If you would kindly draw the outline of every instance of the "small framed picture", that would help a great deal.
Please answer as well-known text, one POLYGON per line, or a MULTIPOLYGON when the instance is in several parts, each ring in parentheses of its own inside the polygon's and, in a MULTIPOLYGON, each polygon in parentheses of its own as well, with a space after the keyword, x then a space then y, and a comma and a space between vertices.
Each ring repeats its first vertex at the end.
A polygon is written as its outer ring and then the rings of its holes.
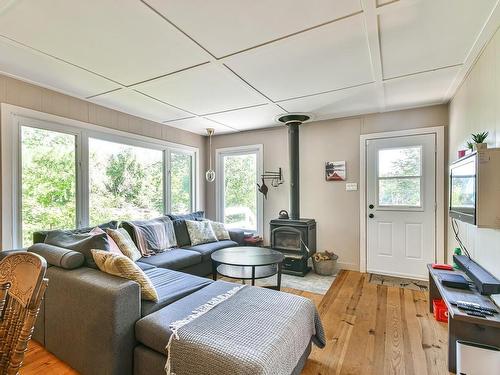
POLYGON ((346 179, 346 162, 344 161, 335 161, 333 162, 326 162, 325 165, 325 177, 326 181, 345 181, 346 179))

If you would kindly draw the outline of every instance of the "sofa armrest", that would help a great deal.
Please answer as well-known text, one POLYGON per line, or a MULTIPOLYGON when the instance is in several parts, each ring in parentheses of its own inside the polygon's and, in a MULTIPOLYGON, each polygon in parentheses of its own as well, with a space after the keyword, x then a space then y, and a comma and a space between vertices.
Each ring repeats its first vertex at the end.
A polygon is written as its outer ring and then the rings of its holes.
POLYGON ((231 240, 238 243, 238 245, 243 245, 244 233, 245 232, 241 229, 228 229, 228 230, 231 240))
POLYGON ((88 374, 131 375, 133 366, 132 362, 135 343, 134 328, 136 321, 140 319, 140 286, 132 281, 106 274, 100 271, 85 267, 72 270, 67 270, 57 267, 51 267, 46 271, 49 282, 45 300, 45 346, 51 352, 74 368, 83 375, 88 374))
POLYGON ((83 254, 75 251, 56 246, 43 243, 36 243, 28 248, 28 251, 35 253, 41 256, 46 260, 48 264, 66 269, 74 269, 82 266, 85 260, 85 258, 83 254))

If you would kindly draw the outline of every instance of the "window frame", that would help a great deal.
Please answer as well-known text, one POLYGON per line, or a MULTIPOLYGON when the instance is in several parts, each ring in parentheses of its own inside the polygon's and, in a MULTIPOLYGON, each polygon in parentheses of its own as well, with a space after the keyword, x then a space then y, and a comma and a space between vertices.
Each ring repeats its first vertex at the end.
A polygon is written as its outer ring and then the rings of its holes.
POLYGON ((195 147, 184 145, 92 124, 2 103, 1 109, 2 201, 2 249, 16 248, 22 246, 22 226, 21 207, 22 201, 21 178, 22 174, 21 143, 21 127, 26 126, 58 132, 75 136, 76 178, 76 214, 75 223, 76 228, 87 227, 89 222, 89 138, 93 138, 133 146, 153 149, 163 151, 163 209, 165 214, 170 212, 171 202, 168 194, 170 181, 168 174, 170 150, 192 154, 192 183, 191 206, 193 211, 199 209, 199 149, 195 147))
POLYGON ((194 212, 196 208, 196 203, 195 194, 197 183, 197 163, 196 152, 182 148, 170 147, 164 154, 164 161, 167 168, 165 177, 164 190, 164 195, 165 197, 164 202, 168 202, 167 203, 166 211, 170 213, 172 212, 172 206, 171 175, 171 154, 174 153, 189 155, 191 158, 192 165, 191 166, 191 194, 190 211, 194 212))
POLYGON ((257 213, 257 229, 254 231, 245 229, 245 231, 251 232, 259 235, 263 235, 263 219, 264 214, 263 195, 258 192, 257 183, 260 183, 260 177, 263 173, 264 168, 263 163, 263 144, 255 144, 253 145, 248 145, 215 149, 216 167, 216 217, 219 222, 224 222, 224 178, 224 173, 223 158, 227 156, 234 156, 255 154, 257 159, 257 170, 255 182, 255 187, 257 199, 257 203, 256 207, 257 213))

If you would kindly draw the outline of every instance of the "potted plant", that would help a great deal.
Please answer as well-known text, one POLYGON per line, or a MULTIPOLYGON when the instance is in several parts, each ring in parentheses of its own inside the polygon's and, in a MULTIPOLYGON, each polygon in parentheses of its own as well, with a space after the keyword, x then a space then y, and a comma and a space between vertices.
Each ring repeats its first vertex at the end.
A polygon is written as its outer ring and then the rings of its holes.
POLYGON ((327 276, 333 275, 335 271, 335 268, 338 257, 335 253, 327 251, 319 252, 315 253, 312 257, 314 270, 316 274, 327 276))
MULTIPOLYGON (((475 134, 471 134, 473 143, 472 144, 473 149, 477 150, 486 149, 488 144, 484 142, 487 138, 489 134, 490 133, 486 131, 486 132, 477 133, 475 134)), ((471 147, 468 145, 472 142, 467 142, 468 146, 471 147)))

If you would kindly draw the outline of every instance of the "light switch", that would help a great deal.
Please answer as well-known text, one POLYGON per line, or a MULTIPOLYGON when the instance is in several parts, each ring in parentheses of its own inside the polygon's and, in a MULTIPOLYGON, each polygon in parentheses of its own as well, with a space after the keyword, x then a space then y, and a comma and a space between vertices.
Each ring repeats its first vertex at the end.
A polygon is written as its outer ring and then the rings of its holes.
POLYGON ((356 183, 346 183, 346 191, 357 191, 358 189, 358 184, 356 183))

